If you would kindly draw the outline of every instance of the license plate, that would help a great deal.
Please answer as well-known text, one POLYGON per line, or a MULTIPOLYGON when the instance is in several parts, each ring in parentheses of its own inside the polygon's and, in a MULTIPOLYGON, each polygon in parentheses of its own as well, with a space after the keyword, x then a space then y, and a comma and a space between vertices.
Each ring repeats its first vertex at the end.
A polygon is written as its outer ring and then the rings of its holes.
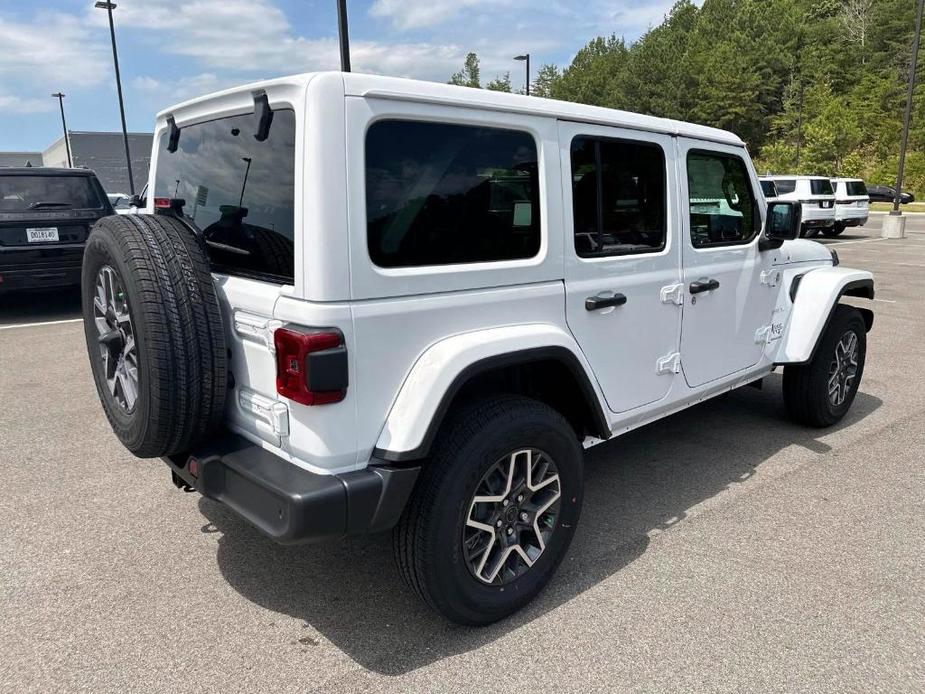
POLYGON ((38 227, 36 228, 26 228, 28 243, 54 242, 59 241, 58 227, 38 227))

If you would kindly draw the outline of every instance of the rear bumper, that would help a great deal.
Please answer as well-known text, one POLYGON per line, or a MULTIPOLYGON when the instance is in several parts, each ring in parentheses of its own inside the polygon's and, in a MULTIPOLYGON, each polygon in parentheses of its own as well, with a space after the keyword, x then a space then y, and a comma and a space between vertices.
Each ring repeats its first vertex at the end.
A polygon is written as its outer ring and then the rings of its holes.
POLYGON ((24 289, 35 289, 79 285, 81 280, 81 272, 83 245, 75 247, 32 249, 0 249, 0 291, 24 289))
POLYGON ((219 501, 274 540, 283 544, 313 542, 388 529, 398 522, 421 468, 378 465, 375 460, 363 470, 333 475, 316 474, 295 465, 235 434, 225 433, 189 453, 162 458, 172 469, 175 484, 197 490, 206 497, 219 501))

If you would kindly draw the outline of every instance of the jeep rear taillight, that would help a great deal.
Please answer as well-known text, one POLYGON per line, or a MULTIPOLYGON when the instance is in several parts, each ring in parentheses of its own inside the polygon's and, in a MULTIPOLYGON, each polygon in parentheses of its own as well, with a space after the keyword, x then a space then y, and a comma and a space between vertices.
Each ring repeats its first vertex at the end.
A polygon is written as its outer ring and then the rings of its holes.
POLYGON ((277 366, 277 393, 302 405, 319 405, 339 402, 344 399, 348 385, 347 353, 343 335, 339 330, 329 329, 299 331, 291 328, 279 328, 274 332, 277 366))

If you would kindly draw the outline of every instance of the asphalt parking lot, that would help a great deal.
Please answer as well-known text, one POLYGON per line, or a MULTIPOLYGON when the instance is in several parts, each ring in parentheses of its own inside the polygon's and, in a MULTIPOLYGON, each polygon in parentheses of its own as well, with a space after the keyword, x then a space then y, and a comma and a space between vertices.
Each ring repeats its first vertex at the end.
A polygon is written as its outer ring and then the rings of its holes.
POLYGON ((0 297, 0 676, 0 691, 218 691, 420 692, 497 691, 922 691, 925 681, 925 395, 921 365, 925 354, 925 215, 910 217, 907 240, 879 239, 880 214, 868 226, 822 242, 835 245, 843 263, 876 272, 875 319, 861 391, 849 416, 835 429, 820 431, 793 426, 783 415, 777 374, 761 390, 744 388, 590 450, 586 462, 587 498, 573 547, 549 589, 523 613, 480 631, 448 625, 422 606, 399 580, 388 535, 308 547, 280 548, 213 502, 175 490, 163 463, 133 459, 114 438, 96 399, 87 362, 75 294, 0 297))

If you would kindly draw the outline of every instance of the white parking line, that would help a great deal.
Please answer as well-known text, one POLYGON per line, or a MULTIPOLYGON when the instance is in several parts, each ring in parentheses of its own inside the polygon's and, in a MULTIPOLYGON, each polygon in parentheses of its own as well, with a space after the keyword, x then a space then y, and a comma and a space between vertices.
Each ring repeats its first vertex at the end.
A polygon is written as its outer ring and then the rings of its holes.
POLYGON ((0 325, 0 330, 5 330, 19 328, 23 328, 43 326, 82 322, 83 318, 77 318, 75 319, 67 319, 54 321, 50 321, 4 325, 0 325))

